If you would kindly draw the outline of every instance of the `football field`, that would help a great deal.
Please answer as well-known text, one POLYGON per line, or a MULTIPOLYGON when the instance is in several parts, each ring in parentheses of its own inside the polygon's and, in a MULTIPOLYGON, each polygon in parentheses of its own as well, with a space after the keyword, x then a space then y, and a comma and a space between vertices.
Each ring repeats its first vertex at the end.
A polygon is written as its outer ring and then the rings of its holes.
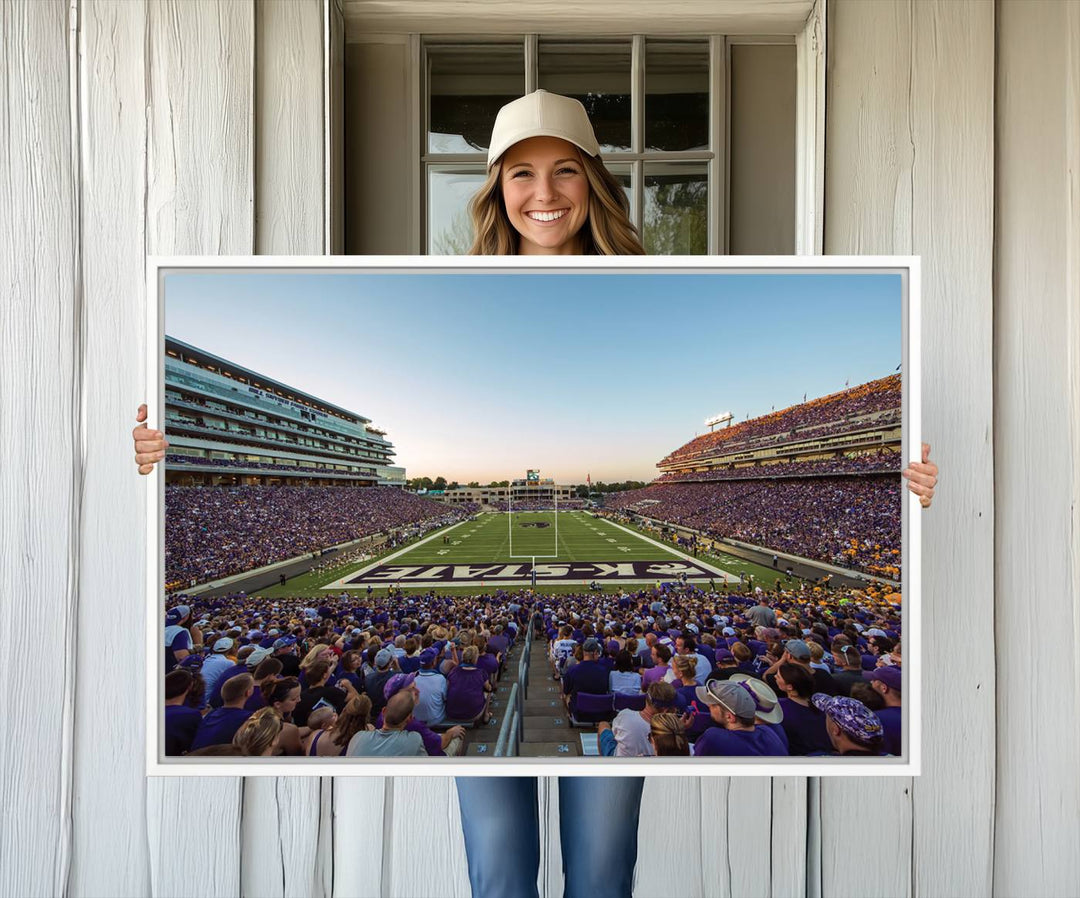
POLYGON ((569 587, 594 583, 607 587, 677 580, 684 575, 688 581, 739 584, 739 575, 715 562, 689 556, 635 531, 583 511, 563 512, 489 513, 435 532, 421 541, 323 585, 326 590, 400 587, 471 587, 492 588, 531 586, 569 587))

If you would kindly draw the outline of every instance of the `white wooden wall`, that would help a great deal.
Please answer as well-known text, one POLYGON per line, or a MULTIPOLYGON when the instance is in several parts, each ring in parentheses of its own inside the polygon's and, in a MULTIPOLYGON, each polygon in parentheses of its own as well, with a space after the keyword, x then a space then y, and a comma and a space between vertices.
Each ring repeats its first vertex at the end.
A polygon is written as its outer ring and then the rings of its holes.
MULTIPOLYGON (((331 112, 339 90, 341 17, 333 0, 6 0, 1 9, 0 185, 0 715, 9 738, 0 741, 0 896, 465 896, 468 892, 454 786, 450 779, 145 779, 141 643, 143 489, 130 458, 131 414, 143 396, 144 253, 324 253, 341 234, 331 112), (40 647, 66 660, 42 665, 40 647)), ((1080 877, 1080 605, 1080 3, 835 0, 829 4, 825 246, 829 253, 913 253, 923 255, 924 426, 945 476, 924 526, 924 775, 917 779, 649 780, 644 801, 638 896, 1075 895, 1080 877), (701 852, 682 836, 702 821, 701 852)), ((557 830, 548 826, 544 876, 551 896, 560 894, 557 830)), ((549 821, 555 821, 557 794, 545 783, 549 821)))

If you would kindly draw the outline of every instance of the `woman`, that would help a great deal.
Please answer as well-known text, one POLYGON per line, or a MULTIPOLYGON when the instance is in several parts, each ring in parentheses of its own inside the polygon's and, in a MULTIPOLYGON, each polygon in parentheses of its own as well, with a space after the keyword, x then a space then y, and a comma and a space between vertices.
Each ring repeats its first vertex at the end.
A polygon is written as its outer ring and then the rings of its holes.
POLYGON ((356 694, 349 680, 338 680, 338 685, 345 684, 342 688, 328 684, 335 664, 319 656, 307 669, 307 686, 302 690, 300 700, 293 712, 293 719, 298 726, 306 726, 309 714, 321 703, 332 707, 337 714, 341 712, 350 696, 356 694))
POLYGON ((269 756, 273 754, 284 731, 285 725, 277 712, 269 707, 258 710, 243 723, 234 735, 232 744, 245 756, 269 756))
POLYGON ((308 651, 300 663, 300 674, 298 678, 302 687, 307 688, 310 681, 308 674, 309 669, 319 660, 325 660, 332 656, 336 659, 332 649, 327 644, 316 644, 308 651))
POLYGON ((695 656, 689 655, 676 655, 672 660, 672 667, 675 673, 675 679, 671 682, 676 691, 676 707, 681 712, 685 712, 696 699, 696 663, 695 656))
POLYGON ((355 734, 361 730, 374 731, 375 727, 371 722, 372 703, 367 695, 353 695, 324 740, 317 735, 309 748, 309 755, 326 756, 343 756, 349 743, 355 734))
MULTIPOLYGON (((505 105, 497 116, 488 152, 488 179, 470 204, 475 236, 470 255, 637 255, 645 253, 628 215, 628 203, 621 187, 600 161, 598 144, 583 106, 575 100, 539 90, 505 105)), ((630 896, 637 850, 637 827, 643 778, 573 777, 559 780, 561 829, 566 898, 584 894, 630 896), (592 822, 597 808, 603 808, 608 827, 602 829, 592 822)), ((530 777, 462 777, 457 780, 473 896, 537 897, 536 876, 539 864, 539 834, 536 780, 530 777)), ((133 435, 139 472, 146 475, 163 458, 167 445, 162 432, 147 430, 145 404, 139 410, 133 435)), ((914 464, 904 472, 910 489, 928 506, 938 471, 927 459, 929 447, 924 444, 922 464, 914 464)))
POLYGON ((297 678, 289 677, 275 681, 271 686, 264 688, 264 695, 268 708, 272 709, 284 722, 276 745, 287 755, 299 755, 303 753, 301 740, 307 733, 307 728, 302 732, 292 721, 292 713, 299 703, 302 689, 297 678))
MULTIPOLYGON (((575 100, 539 90, 504 106, 497 116, 488 150, 488 179, 470 204, 475 236, 470 255, 639 255, 645 253, 628 214, 629 208, 623 189, 599 159, 599 147, 583 106, 575 100)), ((564 777, 559 780, 560 822, 566 898, 588 894, 631 895, 643 778, 564 777), (603 807, 607 828, 591 822, 596 807, 603 807)), ((462 777, 457 780, 472 891, 475 898, 492 895, 535 898, 539 859, 538 786, 534 777, 462 777)))
POLYGON ((697 698, 696 655, 674 655, 671 663, 676 676, 671 685, 676 689, 676 708, 681 713, 690 715, 684 723, 684 732, 687 737, 695 739, 714 723, 707 709, 697 710, 695 704, 697 698))
POLYGON ((665 712, 654 715, 650 720, 650 730, 648 737, 656 756, 679 756, 688 757, 691 753, 681 720, 677 714, 665 712))
POLYGON ((254 711, 266 706, 266 701, 264 691, 271 688, 282 672, 283 665, 277 658, 267 657, 258 664, 253 672, 256 687, 252 695, 245 704, 245 709, 254 711))

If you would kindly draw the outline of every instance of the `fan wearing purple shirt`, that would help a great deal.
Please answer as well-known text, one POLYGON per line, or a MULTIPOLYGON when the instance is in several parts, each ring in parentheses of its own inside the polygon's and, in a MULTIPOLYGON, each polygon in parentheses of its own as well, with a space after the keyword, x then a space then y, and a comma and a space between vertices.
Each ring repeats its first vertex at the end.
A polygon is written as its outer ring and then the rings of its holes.
POLYGON ((202 720, 191 747, 192 751, 212 745, 231 744, 233 737, 242 724, 253 712, 245 709, 244 704, 252 696, 254 689, 254 678, 246 673, 228 679, 222 687, 223 706, 212 711, 202 720))
POLYGON ((180 667, 167 674, 164 681, 165 695, 164 734, 166 755, 181 755, 190 750, 192 742, 203 717, 198 710, 190 705, 189 701, 194 687, 198 690, 202 690, 202 683, 188 669, 180 667))
POLYGON ((833 750, 827 754, 841 756, 866 756, 877 757, 883 755, 883 728, 877 715, 861 702, 853 698, 840 696, 834 697, 821 693, 815 693, 811 698, 812 704, 827 716, 827 730, 833 750))
POLYGON ((882 697, 885 706, 876 712, 884 731, 883 739, 884 749, 889 755, 900 756, 902 751, 901 732, 901 722, 902 710, 901 695, 902 677, 901 668, 897 666, 883 666, 875 670, 868 678, 874 691, 882 697))
POLYGON ((731 675, 730 682, 737 684, 748 690, 756 703, 755 726, 769 729, 777 738, 783 747, 785 754, 790 754, 788 737, 783 727, 784 713, 776 694, 764 681, 745 674, 735 674, 731 675))
POLYGON ((568 699, 569 710, 573 713, 576 708, 576 697, 579 692, 600 695, 608 693, 609 671, 607 667, 599 663, 601 648, 600 643, 594 638, 590 638, 585 641, 583 648, 583 660, 567 670, 563 677, 563 693, 568 699))
POLYGON ((463 650, 461 663, 450 670, 447 676, 447 691, 445 703, 446 716, 455 720, 472 720, 483 715, 482 723, 486 723, 490 715, 488 711, 492 686, 488 674, 476 666, 478 652, 475 646, 470 645, 463 650))
POLYGON ((651 683, 663 681, 669 669, 669 665, 672 655, 670 647, 654 642, 651 651, 653 666, 648 668, 643 668, 639 671, 642 675, 642 689, 647 691, 648 687, 651 683))
MULTIPOLYGON (((766 726, 756 726, 757 705, 750 690, 742 685, 726 681, 711 680, 705 687, 696 687, 698 700, 707 705, 715 725, 707 730, 696 742, 694 748, 694 756, 786 756, 787 752, 776 735, 766 726)), ((690 722, 689 718, 684 718, 684 726, 690 722)))
POLYGON ((781 693, 780 704, 784 714, 783 727, 788 737, 789 753, 795 756, 804 756, 816 752, 831 752, 832 744, 827 733, 825 715, 810 703, 810 698, 816 692, 813 677, 804 667, 791 663, 781 663, 776 674, 776 683, 781 693))

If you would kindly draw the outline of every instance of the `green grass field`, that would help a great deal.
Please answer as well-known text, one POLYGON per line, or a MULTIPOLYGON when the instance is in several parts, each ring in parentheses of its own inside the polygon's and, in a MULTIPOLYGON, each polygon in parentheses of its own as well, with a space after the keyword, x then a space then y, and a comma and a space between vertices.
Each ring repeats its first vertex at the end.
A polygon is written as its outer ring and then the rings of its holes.
MULTIPOLYGON (((705 570, 697 573, 697 582, 705 583, 712 576, 719 585, 725 573, 733 580, 751 575, 756 583, 773 584, 777 571, 725 554, 702 553, 696 560, 658 542, 655 535, 623 527, 581 511, 567 512, 525 512, 486 514, 430 534, 420 540, 367 561, 290 579, 284 587, 274 586, 258 592, 267 597, 326 595, 326 590, 366 590, 367 582, 357 574, 387 569, 420 571, 453 568, 456 573, 454 581, 410 584, 407 580, 396 581, 399 588, 420 592, 435 588, 441 593, 461 593, 501 585, 490 580, 491 565, 529 565, 535 556, 536 565, 598 564, 610 568, 628 562, 648 562, 658 564, 661 571, 668 565, 690 563, 705 570), (489 571, 487 580, 482 572, 471 579, 460 567, 469 565, 489 571)), ((601 583, 606 591, 632 589, 670 576, 653 573, 601 583)), ((590 576, 586 575, 537 584, 542 591, 557 593, 579 591, 590 576)), ((506 588, 521 588, 528 580, 506 581, 506 588)), ((385 593, 391 584, 374 583, 376 594, 385 593)))

